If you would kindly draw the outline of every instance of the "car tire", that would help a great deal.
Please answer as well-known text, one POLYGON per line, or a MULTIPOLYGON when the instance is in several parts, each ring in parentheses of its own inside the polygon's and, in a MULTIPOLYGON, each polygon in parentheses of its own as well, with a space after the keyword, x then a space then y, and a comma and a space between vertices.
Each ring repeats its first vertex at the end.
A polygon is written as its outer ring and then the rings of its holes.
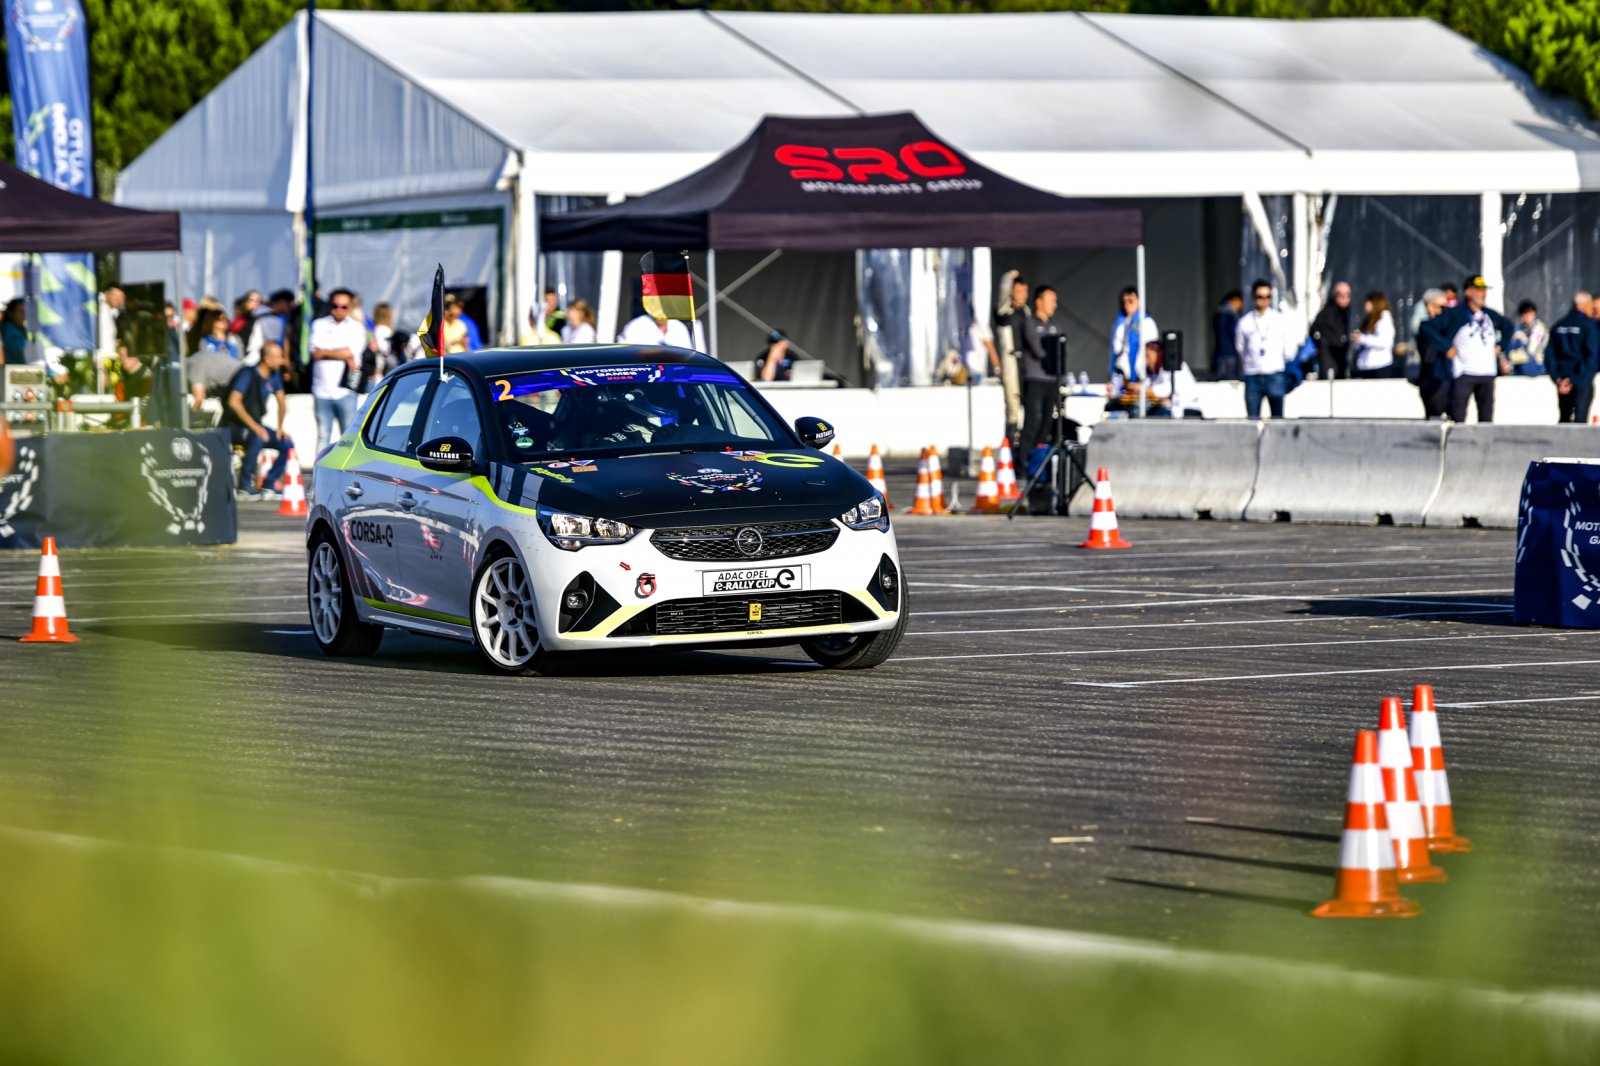
POLYGON ((901 583, 899 616, 894 628, 873 633, 859 634, 844 638, 823 638, 804 642, 800 645, 807 655, 820 665, 830 669, 870 669, 888 660, 898 646, 908 628, 910 614, 908 585, 901 583))
POLYGON ((334 657, 366 657, 375 653, 382 639, 383 627, 361 621, 357 616, 352 589, 343 559, 331 534, 325 529, 320 529, 313 539, 308 561, 308 609, 314 638, 324 654, 334 657))
POLYGON ((535 604, 531 581, 518 557, 502 547, 488 556, 474 577, 470 599, 471 625, 475 644, 483 660, 494 672, 510 676, 526 676, 551 672, 557 657, 542 646, 536 624, 535 604))

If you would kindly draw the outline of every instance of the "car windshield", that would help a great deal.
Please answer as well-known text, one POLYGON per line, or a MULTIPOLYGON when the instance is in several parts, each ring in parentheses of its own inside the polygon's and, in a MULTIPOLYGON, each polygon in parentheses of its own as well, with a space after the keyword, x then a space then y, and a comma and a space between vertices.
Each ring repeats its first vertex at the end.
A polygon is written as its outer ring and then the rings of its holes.
POLYGON ((797 447, 793 437, 737 375, 723 367, 699 365, 628 364, 523 372, 490 380, 491 393, 508 453, 521 462, 586 454, 613 455, 643 452, 745 448, 769 450, 797 447))

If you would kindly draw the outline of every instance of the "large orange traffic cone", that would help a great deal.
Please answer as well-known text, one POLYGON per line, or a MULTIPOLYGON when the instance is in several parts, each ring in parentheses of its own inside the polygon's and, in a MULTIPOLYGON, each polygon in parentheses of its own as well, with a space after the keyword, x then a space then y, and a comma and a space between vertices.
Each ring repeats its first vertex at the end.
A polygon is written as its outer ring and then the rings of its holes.
POLYGON ((1378 735, 1379 761, 1384 786, 1386 814, 1395 851, 1398 880, 1402 883, 1448 881, 1448 874, 1430 860, 1426 833, 1413 770, 1413 755, 1409 744, 1401 701, 1397 698, 1385 698, 1382 702, 1378 735))
POLYGON ((1473 850, 1470 840, 1456 834, 1453 818, 1453 812, 1432 686, 1423 684, 1415 686, 1409 728, 1409 740, 1412 751, 1414 770, 1430 850, 1442 852, 1469 852, 1473 850))
POLYGON ((1009 438, 1003 438, 999 455, 997 478, 998 499, 1003 503, 1018 500, 1020 496, 1020 490, 1016 476, 1009 438))
POLYGON ((1079 545, 1080 548, 1103 549, 1114 549, 1129 548, 1133 546, 1120 536, 1112 498, 1110 482, 1106 468, 1100 467, 1097 473, 1089 539, 1079 545))
POLYGON ((916 486, 914 502, 908 513, 916 515, 933 515, 937 513, 934 509, 931 488, 930 464, 928 456, 930 449, 925 448, 918 465, 916 486))
POLYGON ((931 501, 934 514, 944 514, 948 512, 948 505, 945 496, 941 465, 937 448, 930 446, 928 450, 931 501))
POLYGON ((1000 510, 998 485, 996 478, 996 468, 992 449, 986 446, 983 450, 974 506, 974 511, 982 513, 995 513, 1000 510))
POLYGON ((45 642, 68 643, 78 642, 79 638, 70 633, 66 615, 58 553, 53 536, 46 536, 43 543, 34 603, 32 631, 19 642, 45 642))
POLYGON ((878 447, 875 443, 871 446, 866 477, 870 485, 883 496, 885 509, 891 507, 889 500, 881 455, 878 447))
POLYGON ((1384 792, 1377 755, 1377 736, 1372 730, 1361 730, 1357 736, 1348 790, 1346 811, 1334 897, 1311 911, 1310 916, 1328 918, 1412 917, 1420 913, 1420 905, 1401 896, 1395 870, 1395 856, 1385 814, 1384 792))
POLYGON ((293 516, 303 516, 307 514, 307 504, 300 468, 295 452, 291 448, 286 465, 282 501, 276 513, 280 515, 293 516))

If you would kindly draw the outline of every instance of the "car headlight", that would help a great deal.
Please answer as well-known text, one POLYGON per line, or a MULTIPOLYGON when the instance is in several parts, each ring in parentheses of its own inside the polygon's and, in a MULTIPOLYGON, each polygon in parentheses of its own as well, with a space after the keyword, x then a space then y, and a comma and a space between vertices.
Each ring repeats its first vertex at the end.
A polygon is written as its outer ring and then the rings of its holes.
POLYGON ((540 508, 538 516, 541 527, 552 544, 563 550, 576 551, 587 545, 622 543, 633 537, 637 531, 634 527, 617 520, 584 516, 540 508))
POLYGON ((859 530, 872 529, 885 530, 889 528, 889 521, 884 499, 880 494, 875 494, 839 516, 839 521, 850 528, 859 530))

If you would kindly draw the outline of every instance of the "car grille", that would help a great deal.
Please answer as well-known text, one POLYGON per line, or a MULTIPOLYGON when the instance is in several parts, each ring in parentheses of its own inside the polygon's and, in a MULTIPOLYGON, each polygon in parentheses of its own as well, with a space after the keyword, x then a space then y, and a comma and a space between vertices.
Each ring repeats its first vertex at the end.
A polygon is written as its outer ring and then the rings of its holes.
POLYGON ((671 601, 653 607, 653 631, 659 635, 703 634, 752 630, 774 630, 842 623, 841 593, 837 591, 779 593, 767 596, 737 597, 711 597, 671 601), (761 604, 761 617, 759 621, 750 620, 751 603, 761 604))
POLYGON ((762 548, 753 556, 741 553, 735 538, 743 526, 689 527, 657 530, 651 537, 651 543, 671 559, 694 562, 718 562, 786 558, 824 551, 833 544, 840 532, 837 526, 825 520, 799 522, 759 524, 751 526, 762 534, 762 548))

